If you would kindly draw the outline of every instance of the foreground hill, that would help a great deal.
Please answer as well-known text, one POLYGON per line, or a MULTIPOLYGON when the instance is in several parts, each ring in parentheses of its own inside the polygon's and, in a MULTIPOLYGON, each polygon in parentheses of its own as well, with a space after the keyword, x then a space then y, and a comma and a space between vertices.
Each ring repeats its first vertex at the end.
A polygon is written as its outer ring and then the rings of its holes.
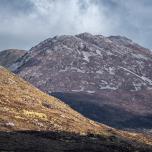
POLYGON ((1 113, 0 117, 1 123, 1 129, 6 131, 11 129, 14 130, 51 130, 55 130, 68 131, 72 132, 85 134, 89 131, 94 133, 102 130, 101 126, 86 118, 81 115, 70 108, 70 107, 59 100, 44 93, 33 87, 29 84, 18 77, 17 77, 3 68, 1 66, 0 71, 0 95, 1 113), (25 124, 26 121, 26 126, 25 124))
POLYGON ((7 67, 7 68, 11 66, 13 62, 14 63, 18 59, 24 55, 25 55, 26 51, 24 50, 12 49, 8 49, 10 50, 5 50, 0 52, 0 65, 7 67))
POLYGON ((47 39, 31 49, 26 55, 22 57, 10 67, 13 71, 40 89, 59 98, 84 115, 96 121, 105 123, 114 127, 125 129, 146 130, 151 131, 152 125, 152 106, 151 102, 152 96, 152 54, 149 50, 144 48, 130 40, 124 37, 118 36, 105 37, 101 35, 92 35, 88 33, 84 33, 74 36, 59 36, 47 39))
POLYGON ((70 152, 77 152, 81 151, 86 152, 113 152, 111 151, 120 152, 132 152, 136 151, 141 152, 150 152, 151 150, 152 141, 151 139, 140 134, 131 133, 119 131, 111 128, 104 125, 98 124, 84 117, 70 108, 70 107, 59 100, 44 93, 35 88, 31 85, 20 78, 11 73, 4 68, 0 67, 0 151, 11 152, 39 151, 40 152, 61 152, 65 151, 70 152))

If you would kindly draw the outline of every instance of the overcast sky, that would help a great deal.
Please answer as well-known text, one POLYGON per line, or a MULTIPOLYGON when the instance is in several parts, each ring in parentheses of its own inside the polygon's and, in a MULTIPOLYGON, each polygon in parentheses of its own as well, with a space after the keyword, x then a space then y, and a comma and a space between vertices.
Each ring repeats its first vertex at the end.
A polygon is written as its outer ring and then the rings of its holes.
POLYGON ((0 50, 8 49, 9 48, 28 49, 45 39, 56 35, 67 34, 75 34, 85 32, 96 34, 101 34, 106 36, 111 35, 120 35, 125 36, 146 47, 152 49, 152 0, 0 0, 0 50))

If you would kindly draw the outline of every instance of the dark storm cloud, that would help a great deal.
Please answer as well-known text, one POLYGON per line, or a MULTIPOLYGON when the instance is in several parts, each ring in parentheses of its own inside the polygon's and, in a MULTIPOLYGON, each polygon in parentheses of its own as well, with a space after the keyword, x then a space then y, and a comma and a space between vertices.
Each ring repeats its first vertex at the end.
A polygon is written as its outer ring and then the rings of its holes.
POLYGON ((106 35, 122 35, 126 36, 143 45, 146 47, 152 48, 152 36, 152 16, 151 18, 152 10, 152 1, 150 0, 90 0, 0 0, 0 49, 17 48, 28 49, 37 43, 47 38, 55 35, 66 34, 75 34, 79 33, 84 32, 96 33, 106 35))
POLYGON ((14 15, 17 15, 21 13, 21 14, 28 13, 33 10, 34 6, 34 5, 31 1, 27 0, 0 0, 0 8, 1 16, 3 12, 3 15, 12 15, 10 16, 14 15))

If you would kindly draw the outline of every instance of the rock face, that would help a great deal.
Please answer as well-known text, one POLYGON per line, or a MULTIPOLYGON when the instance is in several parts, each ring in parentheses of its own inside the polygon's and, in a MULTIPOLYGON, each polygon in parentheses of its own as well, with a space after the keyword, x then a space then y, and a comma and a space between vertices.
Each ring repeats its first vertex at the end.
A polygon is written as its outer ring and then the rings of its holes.
POLYGON ((152 106, 151 102, 152 96, 152 54, 149 50, 144 48, 130 40, 124 37, 118 36, 105 37, 101 35, 92 35, 88 33, 83 33, 75 36, 56 36, 56 37, 47 39, 31 49, 27 54, 22 57, 10 67, 13 71, 40 89, 46 92, 62 99, 84 115, 97 121, 102 122, 115 127, 126 129, 128 128, 133 129, 152 129, 152 106), (69 94, 71 95, 69 100, 69 94))
POLYGON ((86 152, 110 152, 114 150, 116 152, 126 151, 127 152, 131 151, 133 152, 137 151, 142 152, 150 152, 151 150, 152 140, 144 135, 120 131, 101 124, 98 124, 84 117, 59 100, 46 94, 35 88, 31 85, 20 78, 11 73, 2 67, 0 67, 0 151, 10 152, 8 151, 18 152, 22 151, 23 152, 29 151, 36 152, 63 152, 67 151, 68 152, 72 151, 77 152, 81 151, 86 152))
POLYGON ((24 55, 25 55, 26 51, 24 50, 10 49, 9 50, 5 50, 0 52, 0 65, 7 67, 7 68, 11 66, 13 62, 14 63, 18 59, 24 55))

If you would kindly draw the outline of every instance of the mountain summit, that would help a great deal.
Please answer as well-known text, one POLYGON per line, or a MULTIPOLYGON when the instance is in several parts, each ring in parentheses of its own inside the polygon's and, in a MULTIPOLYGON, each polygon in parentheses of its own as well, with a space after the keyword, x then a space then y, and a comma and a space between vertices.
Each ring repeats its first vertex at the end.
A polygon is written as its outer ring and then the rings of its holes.
MULTIPOLYGON (((117 37, 112 36, 107 38, 100 35, 92 35, 88 33, 84 33, 79 35, 73 36, 61 36, 47 39, 31 49, 22 59, 20 62, 15 63, 20 65, 13 69, 26 79, 31 79, 33 78, 36 82, 41 76, 46 83, 38 82, 42 90, 53 92, 57 91, 62 92, 89 92, 96 93, 100 92, 105 89, 112 90, 121 90, 134 91, 143 90, 144 88, 151 89, 152 85, 152 74, 150 68, 152 64, 152 54, 149 50, 142 47, 134 43, 130 40, 124 37, 116 36, 117 37), (68 78, 64 80, 64 82, 60 83, 58 76, 62 79, 62 77, 68 78), (29 69, 32 69, 33 72, 29 73, 29 69), (50 84, 44 88, 43 85, 50 84), (69 75, 71 76, 72 81, 70 81, 69 75), (72 78, 74 74, 76 78, 72 78), (37 72, 37 75, 32 74, 37 72), (77 85, 74 85, 76 81, 77 85), (48 81, 48 76, 50 77, 48 81)), ((13 64, 12 68, 15 66, 13 64)))

